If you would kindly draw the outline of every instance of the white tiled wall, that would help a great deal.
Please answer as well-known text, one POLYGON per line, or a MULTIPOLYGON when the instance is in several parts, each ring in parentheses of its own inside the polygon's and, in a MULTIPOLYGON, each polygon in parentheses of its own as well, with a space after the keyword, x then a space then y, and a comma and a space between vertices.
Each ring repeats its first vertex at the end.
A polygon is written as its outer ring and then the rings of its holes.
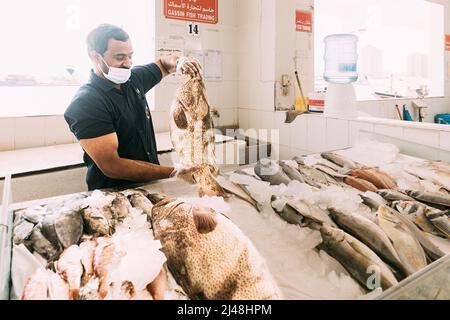
POLYGON ((14 149, 14 119, 12 118, 2 118, 4 119, 0 119, 0 151, 5 151, 14 149))
MULTIPOLYGON (((196 38, 192 37, 187 34, 187 24, 190 22, 170 19, 166 19, 163 14, 163 1, 159 0, 155 2, 156 8, 156 34, 159 38, 164 37, 169 37, 181 39, 185 42, 184 49, 207 50, 220 50, 222 54, 222 70, 223 72, 221 81, 205 81, 208 95, 208 99, 211 105, 219 110, 221 117, 216 121, 216 125, 232 125, 237 124, 238 118, 235 114, 237 109, 238 99, 238 93, 237 40, 238 36, 237 27, 237 0, 233 0, 219 1, 219 24, 208 24, 200 23, 200 37, 196 38)), ((158 112, 164 112, 169 111, 172 101, 180 82, 175 83, 166 79, 159 85, 155 89, 154 109, 158 112)), ((168 124, 158 123, 154 126, 157 133, 168 129, 168 124)), ((157 115, 156 117, 159 121, 163 119, 162 113, 161 116, 157 115)))

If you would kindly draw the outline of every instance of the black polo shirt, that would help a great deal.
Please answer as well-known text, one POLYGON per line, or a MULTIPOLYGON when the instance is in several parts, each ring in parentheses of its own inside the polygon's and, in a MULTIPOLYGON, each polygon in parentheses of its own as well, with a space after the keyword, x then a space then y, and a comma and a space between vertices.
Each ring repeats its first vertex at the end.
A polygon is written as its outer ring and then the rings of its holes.
MULTIPOLYGON (((148 91, 161 81, 162 74, 158 66, 152 63, 148 65, 133 67, 129 81, 121 85, 121 90, 116 89, 110 81, 101 78, 91 71, 90 80, 78 90, 66 111, 64 116, 71 130, 78 140, 94 138, 113 133, 117 134, 119 144, 118 153, 121 158, 145 161, 159 165, 154 130, 151 116, 145 96, 148 91)), ((108 188, 122 187, 134 183, 129 181, 111 179, 105 176, 85 151, 84 161, 88 169, 86 180, 89 190, 108 188)))

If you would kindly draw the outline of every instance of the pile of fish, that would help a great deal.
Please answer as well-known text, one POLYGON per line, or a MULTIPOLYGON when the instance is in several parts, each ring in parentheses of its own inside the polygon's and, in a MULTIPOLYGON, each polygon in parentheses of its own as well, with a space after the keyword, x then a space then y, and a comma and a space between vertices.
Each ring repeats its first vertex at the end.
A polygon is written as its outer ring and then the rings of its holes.
POLYGON ((228 179, 224 177, 218 180, 225 190, 248 202, 258 209, 264 206, 258 193, 264 193, 270 197, 271 206, 278 215, 288 223, 319 231, 322 237, 322 243, 316 248, 324 251, 337 260, 364 289, 371 291, 377 288, 387 289, 445 255, 436 242, 436 235, 443 241, 450 242, 450 165, 440 162, 428 161, 415 166, 408 165, 404 170, 424 181, 420 186, 432 186, 428 189, 415 190, 401 189, 397 180, 379 167, 368 167, 340 154, 328 152, 320 155, 298 157, 285 161, 276 161, 265 159, 258 161, 252 170, 239 170, 230 175, 228 179), (358 197, 354 207, 342 205, 338 199, 333 200, 333 192, 358 197))
POLYGON ((86 300, 111 299, 115 300, 142 299, 248 299, 253 300, 282 298, 281 292, 269 271, 265 261, 249 239, 227 217, 211 208, 197 203, 191 203, 181 199, 168 198, 139 189, 120 192, 106 192, 94 191, 92 195, 72 204, 72 210, 68 212, 58 207, 51 208, 45 207, 24 210, 16 213, 15 245, 25 244, 29 250, 43 256, 47 262, 46 269, 39 269, 27 280, 21 299, 79 299, 86 300), (43 221, 48 221, 44 230, 58 230, 54 233, 42 232, 43 221), (22 231, 29 223, 33 229, 26 233, 22 231), (35 225, 28 220, 31 212, 35 218, 35 225), (38 232, 39 237, 32 235, 38 232))
POLYGON ((91 196, 54 207, 44 206, 27 209, 15 213, 14 245, 24 244, 30 252, 38 254, 46 260, 46 268, 39 269, 27 280, 21 299, 80 299, 84 300, 101 299, 143 299, 186 298, 181 288, 167 285, 171 276, 165 269, 164 264, 166 260, 165 255, 160 250, 162 245, 154 237, 148 221, 153 206, 142 190, 132 190, 121 193, 94 191, 91 196))

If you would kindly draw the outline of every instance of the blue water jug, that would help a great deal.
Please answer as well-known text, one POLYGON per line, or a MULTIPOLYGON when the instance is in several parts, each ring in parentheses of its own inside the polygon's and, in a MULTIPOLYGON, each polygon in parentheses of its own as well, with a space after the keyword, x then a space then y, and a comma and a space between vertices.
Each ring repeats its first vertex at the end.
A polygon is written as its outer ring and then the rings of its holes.
POLYGON ((357 68, 357 61, 358 57, 357 52, 357 47, 358 37, 352 34, 335 34, 327 36, 324 40, 325 44, 325 56, 324 54, 325 65, 324 78, 327 82, 341 84, 346 84, 354 82, 358 79, 357 68))

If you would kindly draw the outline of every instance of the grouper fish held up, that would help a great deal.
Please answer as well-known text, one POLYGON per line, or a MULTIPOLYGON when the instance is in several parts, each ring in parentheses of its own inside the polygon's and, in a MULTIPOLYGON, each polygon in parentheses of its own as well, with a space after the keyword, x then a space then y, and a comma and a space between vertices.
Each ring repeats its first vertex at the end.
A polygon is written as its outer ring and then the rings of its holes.
POLYGON ((167 264, 175 279, 191 299, 200 300, 249 300, 282 299, 281 293, 268 268, 264 259, 258 252, 250 240, 226 217, 210 208, 189 204, 175 198, 165 198, 158 195, 148 195, 154 204, 152 212, 152 221, 155 238, 161 241, 163 251, 167 258, 167 264), (216 220, 212 224, 210 220, 216 220))
POLYGON ((201 78, 188 76, 185 82, 179 89, 171 107, 170 118, 170 134, 173 145, 178 155, 180 164, 185 168, 197 168, 192 175, 194 180, 199 187, 199 196, 224 196, 225 192, 217 182, 214 177, 218 175, 219 171, 216 164, 215 151, 215 140, 214 127, 206 94, 206 88, 201 78))

